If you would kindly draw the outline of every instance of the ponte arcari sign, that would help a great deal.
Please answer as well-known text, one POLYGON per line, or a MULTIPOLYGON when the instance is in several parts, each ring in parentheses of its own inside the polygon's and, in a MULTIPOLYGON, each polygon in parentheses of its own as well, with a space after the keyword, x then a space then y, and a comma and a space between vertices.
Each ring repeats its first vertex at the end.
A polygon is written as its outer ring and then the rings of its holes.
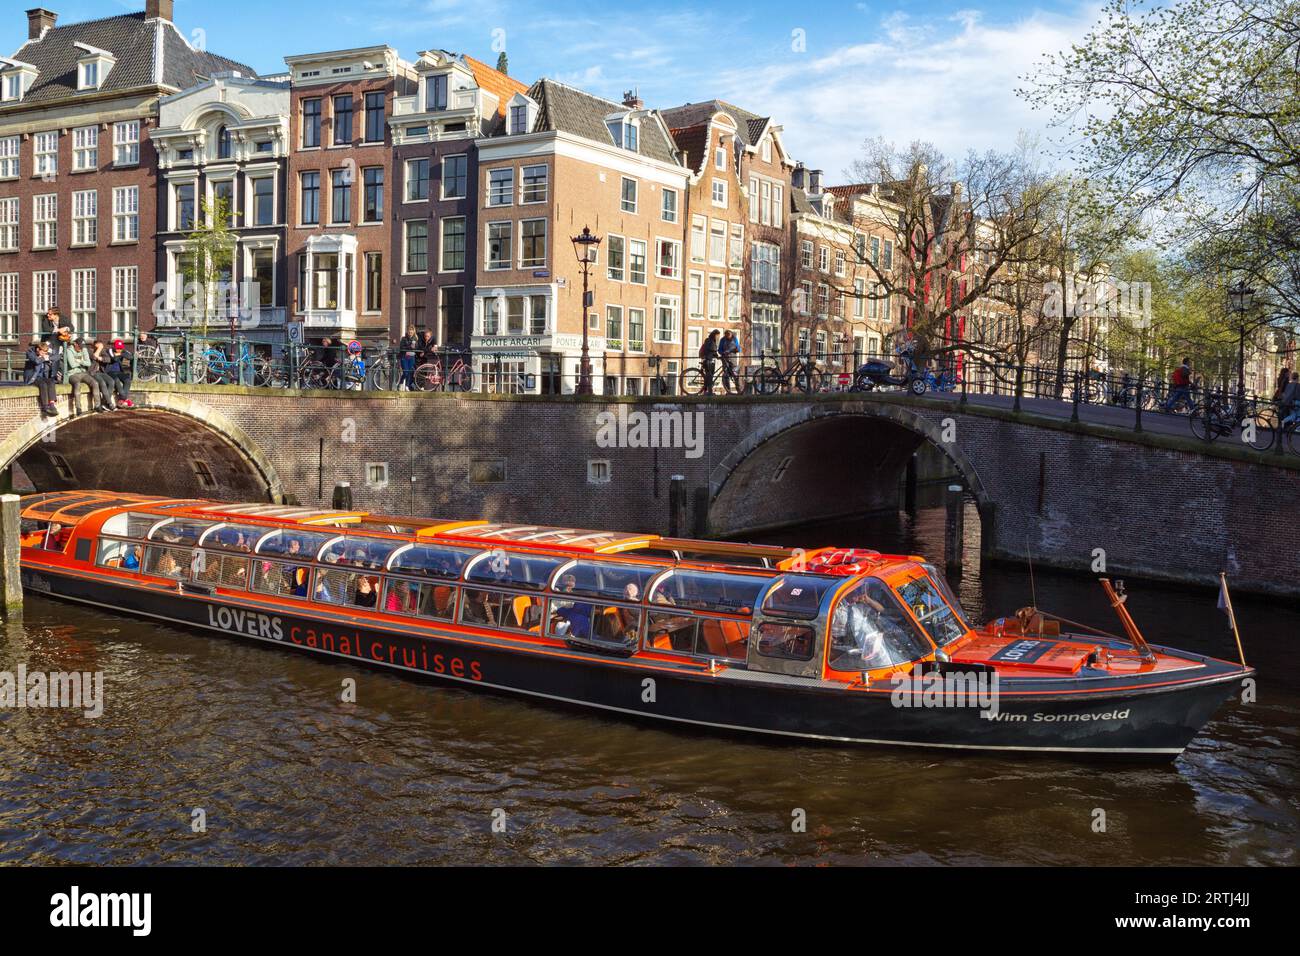
MULTIPOLYGON (((573 334, 556 334, 554 335, 508 335, 474 336, 471 342, 471 348, 489 353, 506 350, 531 350, 535 351, 580 350, 582 342, 581 336, 573 334)), ((603 337, 589 336, 589 348, 592 353, 605 350, 605 342, 603 337)))

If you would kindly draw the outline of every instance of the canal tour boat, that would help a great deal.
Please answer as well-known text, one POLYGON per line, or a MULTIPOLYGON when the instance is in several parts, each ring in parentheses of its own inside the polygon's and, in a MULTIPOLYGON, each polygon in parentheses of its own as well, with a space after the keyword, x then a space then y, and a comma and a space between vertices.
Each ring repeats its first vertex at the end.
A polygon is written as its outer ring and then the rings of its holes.
POLYGON ((921 557, 832 548, 813 551, 479 520, 437 520, 282 505, 160 498, 99 490, 29 495, 21 501, 21 561, 24 587, 53 597, 422 677, 682 725, 804 740, 978 750, 1170 756, 1178 755, 1253 669, 1202 655, 1147 645, 1129 615, 1120 589, 1101 581, 1126 635, 1065 631, 1061 622, 1030 607, 977 628, 968 623, 941 573, 921 557))

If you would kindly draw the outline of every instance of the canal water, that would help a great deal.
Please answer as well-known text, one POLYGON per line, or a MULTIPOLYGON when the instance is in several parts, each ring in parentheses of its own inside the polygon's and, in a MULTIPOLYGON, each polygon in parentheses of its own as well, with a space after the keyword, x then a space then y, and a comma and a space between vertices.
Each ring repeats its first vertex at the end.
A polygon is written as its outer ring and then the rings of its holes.
MULTIPOLYGON (((753 742, 664 729, 408 680, 31 597, 23 625, 11 625, 0 642, 0 669, 103 671, 107 705, 98 719, 63 710, 0 710, 0 862, 149 864, 714 863, 803 864, 1295 864, 1300 814, 1297 724, 1300 719, 1300 609, 1240 596, 1236 604, 1249 659, 1261 670, 1256 704, 1229 703, 1176 763, 1152 766, 753 742), (347 677, 357 681, 356 703, 339 700, 347 677)), ((1129 582, 1130 608, 1151 641, 1233 657, 1233 643, 1212 591, 1129 582)), ((942 556, 944 511, 923 506, 915 516, 889 515, 768 535, 768 539, 807 547, 835 543, 942 556)), ((978 521, 966 521, 968 560, 959 581, 961 601, 974 618, 1008 614, 1029 601, 1030 577, 1020 569, 978 567, 978 521)), ((1040 607, 1098 626, 1114 627, 1095 582, 1039 569, 1034 582, 1040 607)))

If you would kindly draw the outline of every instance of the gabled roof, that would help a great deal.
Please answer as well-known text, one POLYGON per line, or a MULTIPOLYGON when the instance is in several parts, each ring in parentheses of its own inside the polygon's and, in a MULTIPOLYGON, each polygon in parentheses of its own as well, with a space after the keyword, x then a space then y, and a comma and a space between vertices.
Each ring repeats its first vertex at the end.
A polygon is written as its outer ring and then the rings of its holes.
POLYGON ((715 99, 696 103, 692 103, 660 111, 666 123, 673 129, 683 129, 707 123, 716 112, 724 112, 731 116, 737 126, 738 135, 745 146, 753 146, 758 143, 770 122, 770 117, 762 117, 720 100, 715 99))
MULTIPOLYGON (((550 79, 541 79, 528 89, 527 95, 539 105, 538 117, 532 132, 561 131, 609 146, 615 145, 604 119, 613 113, 628 112, 628 107, 593 95, 550 79)), ((646 120, 640 123, 638 142, 640 155, 680 167, 673 143, 657 111, 643 111, 646 120)))
POLYGON ((678 149, 682 152, 685 165, 690 168, 693 174, 697 175, 707 166, 710 124, 705 123, 683 128, 672 128, 670 132, 678 149))
POLYGON ((463 60, 469 67, 479 87, 497 96, 498 100, 497 116, 505 117, 508 100, 517 93, 527 94, 529 89, 526 85, 483 62, 467 55, 462 55, 463 60))
POLYGON ((21 101, 21 105, 49 102, 77 95, 77 62, 85 56, 78 43, 105 50, 116 58, 116 63, 99 89, 109 92, 161 86, 183 89, 214 72, 237 71, 246 76, 256 76, 255 71, 241 63, 193 48, 172 23, 161 19, 146 20, 142 12, 52 27, 37 39, 27 40, 13 56, 36 67, 40 72, 21 101))

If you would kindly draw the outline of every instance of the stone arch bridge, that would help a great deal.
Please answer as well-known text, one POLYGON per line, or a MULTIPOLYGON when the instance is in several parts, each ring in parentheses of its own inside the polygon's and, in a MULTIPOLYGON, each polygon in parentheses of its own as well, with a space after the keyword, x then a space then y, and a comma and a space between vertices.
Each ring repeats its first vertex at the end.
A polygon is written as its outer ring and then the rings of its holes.
POLYGON ((1300 521, 1300 459, 1261 454, 1226 442, 1207 447, 1188 435, 1155 434, 948 399, 899 395, 678 399, 301 392, 160 384, 137 386, 138 409, 71 418, 60 394, 60 418, 42 422, 30 387, 0 390, 0 465, 20 487, 47 489, 90 487, 173 495, 327 503, 337 482, 350 482, 356 507, 381 511, 658 531, 668 530, 671 479, 680 475, 693 506, 684 532, 735 537, 766 529, 897 507, 901 476, 916 450, 928 444, 946 457, 979 511, 984 555, 1018 561, 1030 550, 1037 562, 1086 571, 1103 548, 1109 571, 1210 585, 1224 569, 1245 589, 1300 597, 1300 551, 1276 544, 1291 540, 1300 521))

